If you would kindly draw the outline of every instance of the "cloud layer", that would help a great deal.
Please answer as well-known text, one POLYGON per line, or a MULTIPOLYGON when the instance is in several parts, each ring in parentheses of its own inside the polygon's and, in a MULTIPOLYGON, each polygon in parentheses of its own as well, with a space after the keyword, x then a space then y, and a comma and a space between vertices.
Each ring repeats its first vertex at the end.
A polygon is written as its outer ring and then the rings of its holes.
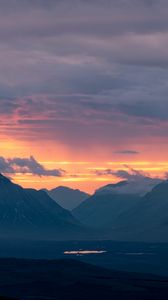
POLYGON ((34 141, 51 140, 72 147, 74 151, 80 147, 96 145, 101 145, 106 148, 125 149, 135 149, 135 152, 139 152, 138 147, 150 147, 151 143, 162 143, 166 147, 168 124, 168 103, 167 99, 168 89, 168 58, 167 54, 168 40, 168 4, 166 0, 96 0, 87 1, 81 0, 52 0, 48 1, 40 0, 35 1, 27 0, 0 0, 0 58, 1 62, 0 73, 0 133, 17 139, 34 141))
POLYGON ((120 170, 114 171, 110 169, 106 169, 106 170, 99 171, 101 170, 96 170, 95 173, 97 176, 109 176, 107 175, 113 176, 121 180, 121 179, 126 180, 126 184, 116 186, 112 185, 108 185, 104 187, 97 190, 98 194, 99 192, 108 193, 110 192, 115 193, 138 194, 142 196, 143 195, 151 191, 153 187, 154 187, 158 184, 163 181, 163 179, 150 177, 145 174, 144 173, 137 170, 131 169, 127 171, 123 170, 120 170))

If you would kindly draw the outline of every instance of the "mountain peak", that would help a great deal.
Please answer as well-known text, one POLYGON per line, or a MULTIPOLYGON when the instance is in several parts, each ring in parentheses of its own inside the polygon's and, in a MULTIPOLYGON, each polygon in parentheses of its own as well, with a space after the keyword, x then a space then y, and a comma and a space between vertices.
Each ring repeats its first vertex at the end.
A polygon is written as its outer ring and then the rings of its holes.
POLYGON ((130 180, 132 179, 125 181, 121 181, 115 184, 109 184, 105 186, 102 187, 96 191, 96 194, 132 194, 136 195, 143 196, 147 193, 151 191, 152 191, 152 189, 162 181, 161 179, 157 178, 143 177, 143 176, 130 180))
POLYGON ((121 188, 126 186, 127 184, 128 186, 128 181, 124 180, 125 181, 121 181, 117 183, 108 184, 98 189, 97 189, 95 193, 98 194, 102 193, 104 194, 108 193, 106 194, 111 193, 117 193, 119 188, 120 191, 121 188))
POLYGON ((66 186, 60 185, 61 186, 57 186, 57 187, 50 190, 50 192, 59 191, 76 192, 88 194, 78 189, 74 189, 66 186))
POLYGON ((60 190, 67 191, 74 190, 66 186, 61 186, 63 185, 59 186, 55 188, 54 188, 50 191, 60 190))
POLYGON ((6 177, 0 173, 0 183, 11 183, 10 179, 6 177))
POLYGON ((76 207, 89 197, 90 195, 77 189, 73 189, 65 186, 59 186, 47 192, 52 199, 53 199, 60 205, 64 208, 70 210, 74 209, 76 207))
POLYGON ((124 186, 128 184, 128 181, 126 180, 122 181, 121 181, 117 183, 108 184, 104 186, 97 190, 98 191, 102 189, 110 189, 113 188, 111 189, 115 188, 113 189, 124 186))

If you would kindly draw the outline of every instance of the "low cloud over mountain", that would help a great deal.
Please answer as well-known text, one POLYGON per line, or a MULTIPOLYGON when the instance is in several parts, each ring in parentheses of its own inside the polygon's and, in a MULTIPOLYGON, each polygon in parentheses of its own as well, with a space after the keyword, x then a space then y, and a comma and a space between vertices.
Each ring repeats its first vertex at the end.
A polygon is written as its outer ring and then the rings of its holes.
POLYGON ((115 184, 110 185, 110 184, 97 190, 97 192, 101 192, 108 193, 112 192, 113 193, 117 193, 122 194, 120 193, 133 194, 143 195, 146 193, 152 190, 152 188, 158 184, 163 180, 159 178, 153 178, 137 170, 131 169, 127 170, 129 171, 123 170, 119 170, 115 171, 111 169, 107 169, 105 170, 95 170, 95 174, 99 176, 103 176, 107 175, 126 180, 126 184, 120 186, 120 185, 115 184))

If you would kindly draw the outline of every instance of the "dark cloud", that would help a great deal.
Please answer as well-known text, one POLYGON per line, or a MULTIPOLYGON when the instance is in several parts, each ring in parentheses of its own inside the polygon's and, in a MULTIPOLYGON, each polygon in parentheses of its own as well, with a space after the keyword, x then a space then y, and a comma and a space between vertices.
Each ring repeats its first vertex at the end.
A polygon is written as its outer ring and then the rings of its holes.
POLYGON ((131 169, 130 171, 120 170, 115 171, 111 169, 106 169, 104 170, 95 170, 94 173, 98 176, 110 175, 115 176, 115 177, 124 179, 129 180, 133 180, 138 178, 142 178, 146 177, 144 173, 137 170, 135 170, 131 169))
POLYGON ((32 139, 50 139, 74 146, 99 143, 111 146, 117 142, 124 143, 124 147, 134 147, 135 138, 140 140, 145 137, 167 136, 168 118, 168 103, 167 99, 168 89, 168 58, 167 54, 168 40, 168 4, 166 0, 153 1, 149 0, 93 0, 89 1, 79 0, 46 0, 0 0, 0 58, 1 62, 0 71, 0 129, 10 135, 15 135, 22 140, 26 137, 32 139))
POLYGON ((117 151, 113 153, 117 154, 130 155, 134 155, 139 154, 139 152, 134 150, 119 150, 121 151, 117 151))
POLYGON ((31 158, 18 158, 6 159, 2 157, 0 157, 0 172, 7 174, 13 174, 20 173, 25 174, 30 173, 34 175, 41 176, 51 176, 60 177, 64 175, 65 175, 65 171, 61 169, 54 169, 50 170, 46 169, 32 156, 29 157, 31 158))

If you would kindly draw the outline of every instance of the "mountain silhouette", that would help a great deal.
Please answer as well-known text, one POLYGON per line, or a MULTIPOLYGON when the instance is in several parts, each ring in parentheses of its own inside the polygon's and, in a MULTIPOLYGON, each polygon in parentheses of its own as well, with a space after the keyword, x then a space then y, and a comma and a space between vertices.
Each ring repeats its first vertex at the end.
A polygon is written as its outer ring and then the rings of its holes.
POLYGON ((106 194, 131 194, 136 195, 143 196, 148 192, 149 192, 158 184, 162 182, 162 180, 158 178, 152 178, 139 175, 135 175, 133 179, 126 180, 113 184, 109 184, 102 187, 97 190, 96 193, 106 194))
POLYGON ((153 188, 151 192, 147 193, 136 205, 129 210, 124 212, 117 221, 116 228, 119 224, 122 225, 121 237, 122 239, 122 231, 126 237, 124 238, 139 240, 149 241, 168 242, 168 181, 166 180, 157 185, 153 188))
MULTIPOLYGON (((113 222, 113 224, 123 212, 128 211, 138 203, 142 199, 139 196, 131 194, 119 194, 114 192, 109 192, 109 185, 107 191, 104 189, 98 192, 97 192, 86 200, 76 208, 73 211, 73 215, 79 220, 83 223, 89 226, 98 227, 96 228, 106 227, 107 223, 113 222)), ((114 184, 112 188, 114 190, 114 184)), ((111 190, 111 184, 110 187, 111 190)))
POLYGON ((71 210, 78 206, 80 204, 86 199, 90 196, 90 195, 77 189, 72 189, 64 186, 60 186, 51 190, 46 190, 46 191, 50 197, 56 201, 59 205, 66 209, 71 210))
POLYGON ((96 193, 75 209, 73 211, 74 216, 86 225, 98 227, 99 229, 103 229, 104 234, 107 238, 115 240, 149 241, 168 242, 168 181, 163 181, 157 185, 149 192, 145 195, 141 196, 130 194, 124 194, 104 192, 96 193))
POLYGON ((25 189, 18 185, 13 183, 7 178, 1 174, 0 177, 0 236, 10 236, 15 237, 25 236, 43 238, 53 238, 58 237, 62 238, 69 237, 77 232, 81 230, 81 226, 77 220, 72 216, 70 212, 64 209, 60 206, 43 191, 38 191, 34 189, 25 189))

